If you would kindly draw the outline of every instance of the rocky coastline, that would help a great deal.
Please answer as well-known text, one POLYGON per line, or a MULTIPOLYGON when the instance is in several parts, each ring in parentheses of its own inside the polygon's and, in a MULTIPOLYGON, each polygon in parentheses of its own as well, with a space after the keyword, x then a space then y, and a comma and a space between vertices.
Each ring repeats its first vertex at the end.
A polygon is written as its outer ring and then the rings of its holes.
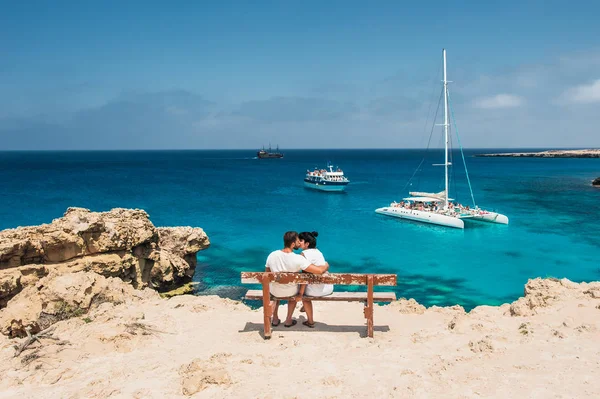
POLYGON ((155 227, 144 210, 115 208, 107 212, 94 212, 81 208, 69 208, 62 217, 54 220, 50 223, 37 226, 22 227, 0 231, 0 309, 4 308, 11 299, 25 288, 35 285, 39 280, 53 272, 60 274, 81 271, 91 271, 103 276, 118 278, 138 289, 150 287, 162 292, 176 289, 191 281, 196 267, 196 253, 210 245, 209 239, 202 229, 189 227, 155 227))
POLYGON ((403 397, 496 397, 500 391, 503 397, 593 397, 600 389, 600 361, 600 282, 575 283, 565 279, 530 279, 525 286, 523 298, 500 306, 479 306, 467 312, 460 306, 426 308, 412 299, 402 299, 385 306, 376 306, 375 339, 364 338, 362 303, 315 303, 316 328, 308 328, 299 323, 291 328, 275 327, 272 340, 266 341, 261 336, 263 316, 262 309, 252 309, 241 302, 212 296, 181 295, 164 298, 158 293, 176 287, 184 290, 194 272, 196 252, 208 247, 209 239, 201 229, 188 227, 155 228, 144 211, 119 209, 98 213, 79 208, 69 208, 63 217, 45 225, 0 231, 0 287, 4 303, 0 311, 0 397, 88 398, 287 397, 311 396, 316 398, 403 397))
POLYGON ((484 153, 473 155, 476 157, 523 157, 546 158, 600 158, 600 149, 585 149, 581 150, 552 150, 537 152, 528 152, 506 153, 484 153))

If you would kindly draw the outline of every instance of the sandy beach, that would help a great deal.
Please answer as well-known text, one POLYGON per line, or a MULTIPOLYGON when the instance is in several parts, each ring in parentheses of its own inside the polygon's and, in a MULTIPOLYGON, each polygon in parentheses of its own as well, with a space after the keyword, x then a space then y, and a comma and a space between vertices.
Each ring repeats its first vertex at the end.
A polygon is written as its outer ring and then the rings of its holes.
MULTIPOLYGON (((46 339, 14 358, 14 346, 23 340, 0 337, 0 398, 91 398, 218 398, 233 397, 270 398, 449 397, 522 397, 557 398, 592 397, 600 391, 600 382, 596 377, 600 371, 600 283, 576 284, 566 280, 536 280, 528 282, 525 298, 499 307, 480 306, 467 313, 459 306, 427 309, 413 301, 401 300, 375 309, 375 338, 366 338, 361 303, 315 303, 317 328, 309 329, 299 323, 291 328, 276 327, 271 340, 262 339, 262 309, 253 310, 243 303, 212 296, 198 297, 187 295, 162 300, 154 291, 146 289, 117 305, 105 301, 86 315, 58 322, 54 336, 61 341, 46 339)), ((111 286, 123 285, 121 292, 130 292, 126 284, 114 278, 111 286)))

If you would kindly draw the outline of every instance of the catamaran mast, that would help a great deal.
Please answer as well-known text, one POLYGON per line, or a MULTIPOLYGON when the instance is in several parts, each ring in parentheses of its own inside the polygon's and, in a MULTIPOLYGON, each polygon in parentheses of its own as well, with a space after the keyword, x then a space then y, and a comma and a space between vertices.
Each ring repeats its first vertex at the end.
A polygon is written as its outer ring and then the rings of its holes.
POLYGON ((444 124, 445 158, 445 196, 444 211, 448 208, 449 193, 448 192, 448 165, 449 167, 448 158, 448 99, 447 84, 448 84, 446 72, 446 51, 447 50, 443 49, 443 74, 444 96, 444 124))

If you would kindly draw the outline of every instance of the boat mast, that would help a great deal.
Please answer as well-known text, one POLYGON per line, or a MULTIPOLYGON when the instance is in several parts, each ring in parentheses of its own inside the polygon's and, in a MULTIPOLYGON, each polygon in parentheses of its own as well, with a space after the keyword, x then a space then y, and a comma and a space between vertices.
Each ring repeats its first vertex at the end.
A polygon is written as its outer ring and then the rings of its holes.
POLYGON ((446 70, 446 51, 447 50, 443 49, 443 74, 444 96, 444 116, 445 156, 445 199, 444 210, 448 209, 448 202, 449 198, 448 187, 448 130, 448 100, 447 83, 448 85, 446 70))

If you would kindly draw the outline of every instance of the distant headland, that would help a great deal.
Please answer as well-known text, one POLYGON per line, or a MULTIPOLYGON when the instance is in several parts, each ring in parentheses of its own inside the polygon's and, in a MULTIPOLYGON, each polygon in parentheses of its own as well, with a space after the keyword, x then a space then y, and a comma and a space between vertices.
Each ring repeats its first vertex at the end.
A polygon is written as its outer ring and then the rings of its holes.
POLYGON ((475 157, 528 157, 551 158, 600 158, 600 149, 582 149, 578 150, 550 150, 538 152, 527 152, 505 153, 492 153, 476 154, 475 157))

